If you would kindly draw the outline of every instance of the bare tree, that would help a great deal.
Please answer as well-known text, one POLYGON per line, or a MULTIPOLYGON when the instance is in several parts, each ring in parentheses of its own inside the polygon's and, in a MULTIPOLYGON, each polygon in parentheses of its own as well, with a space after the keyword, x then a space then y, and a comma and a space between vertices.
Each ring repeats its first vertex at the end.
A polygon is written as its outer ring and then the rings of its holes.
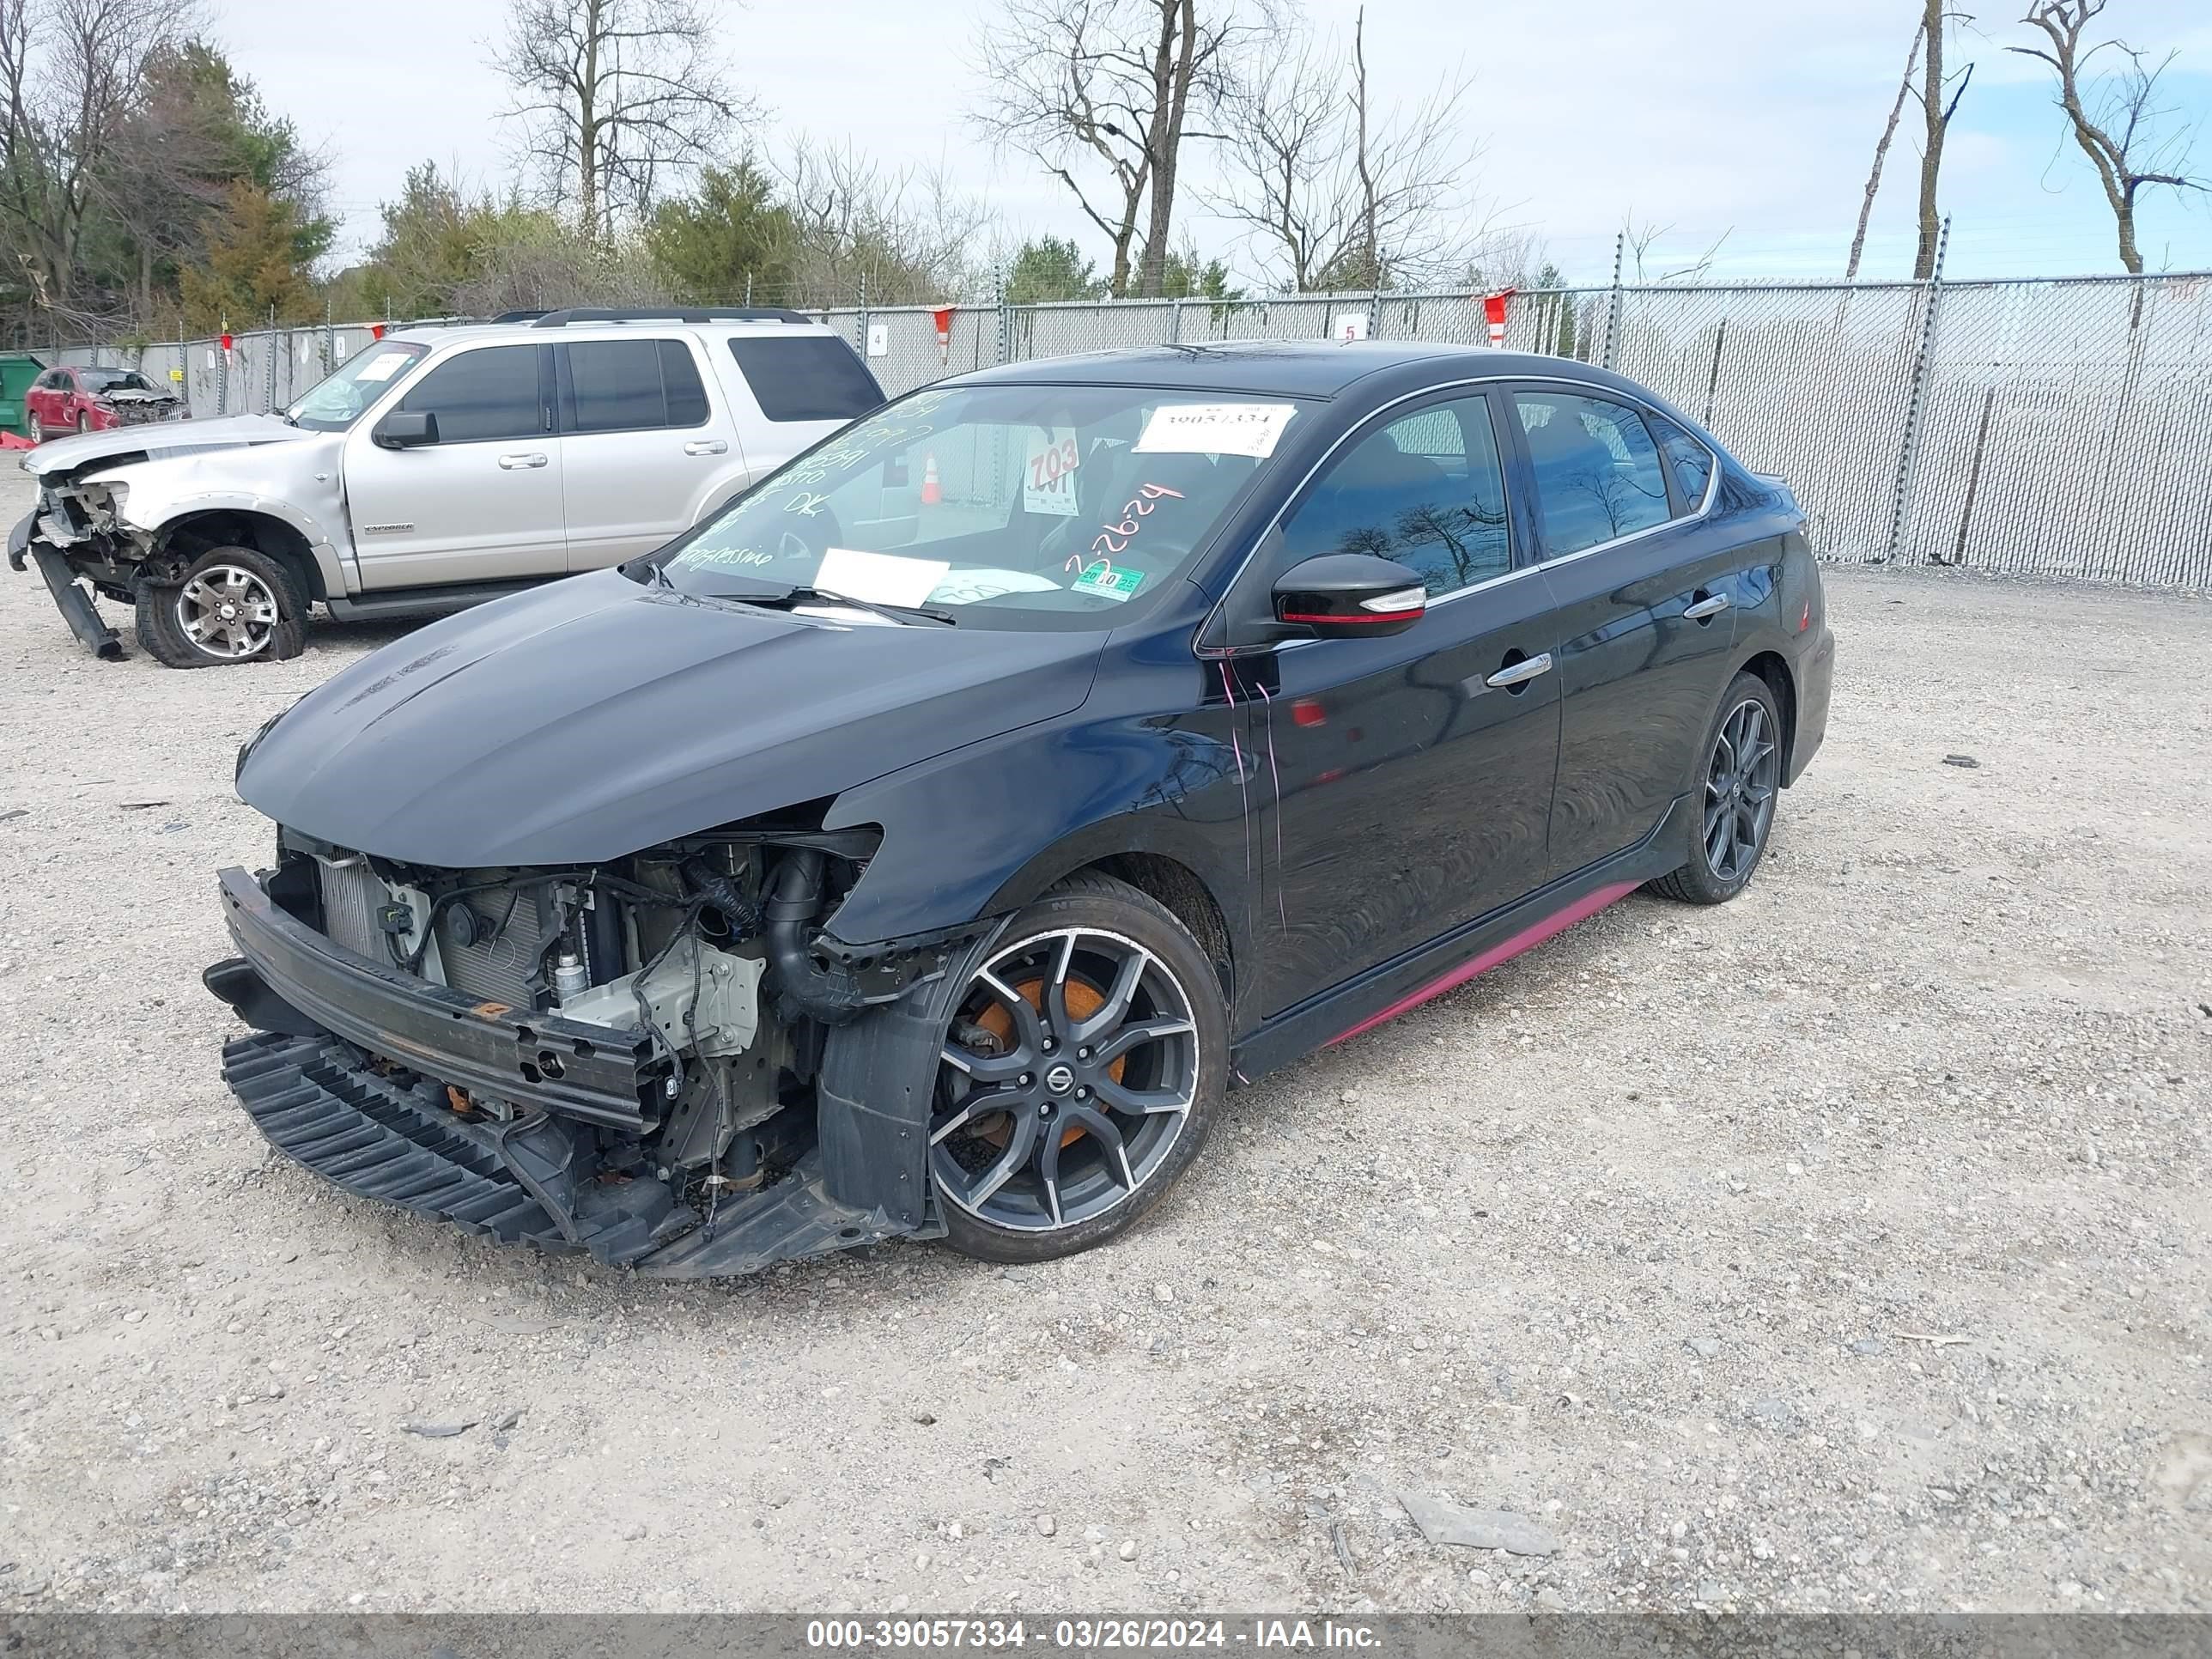
POLYGON ((1918 64, 1926 25, 1924 17, 1916 28, 1904 74, 1875 152, 1850 251, 1844 278, 1847 283, 1856 278, 1861 264, 1869 224, 1888 150, 1893 141, 1907 98, 1911 94, 1913 77, 1918 64))
POLYGON ((1275 30, 1268 0, 1006 0, 1002 12, 987 23, 979 42, 980 67, 989 86, 977 118, 1000 145, 1030 154, 1067 188, 1112 247, 1111 292, 1128 294, 1134 264, 1138 293, 1156 297, 1164 286, 1183 144, 1187 138, 1224 137, 1203 125, 1224 99, 1237 53, 1275 30))
POLYGON ((1726 230, 1686 263, 1670 265, 1655 256, 1657 243, 1674 229, 1674 224, 1638 223, 1632 213, 1624 218, 1620 232, 1626 266, 1636 285, 1694 283, 1708 274, 1732 229, 1726 230))
POLYGON ((0 239, 9 246, 36 304, 52 313, 77 316, 76 278, 86 228, 140 103, 148 64, 156 50, 172 43, 191 26, 192 9, 169 0, 0 0, 0 239))
POLYGON ((2136 210, 2138 197, 2146 187, 2161 185, 2178 191, 2212 189, 2212 183, 2188 173, 2191 135, 2186 128, 2166 128, 2172 111, 2159 101, 2158 81, 2176 54, 2172 53, 2147 69, 2143 53, 2115 39, 2082 48, 2085 29, 2104 9, 2107 0, 2036 0, 2022 21, 2045 34, 2051 46, 2008 48, 2049 64, 2057 76, 2057 103, 2065 113, 2076 142, 2094 167, 2115 217, 2120 259, 2128 271, 2139 275, 2145 267, 2136 242, 2136 210), (2125 67, 2100 80, 2084 76, 2097 53, 2109 50, 2127 60, 2125 67))
POLYGON ((1264 56, 1231 89, 1225 100, 1224 180, 1202 195, 1212 211, 1241 223, 1278 284, 1300 292, 1328 288, 1375 288, 1450 277, 1472 264, 1487 233, 1468 189, 1480 145, 1467 133, 1461 112, 1472 77, 1452 71, 1419 105, 1376 109, 1369 88, 1362 10, 1357 18, 1348 57, 1340 41, 1298 33, 1264 56))
POLYGON ((977 199, 954 190, 942 170, 887 170, 854 150, 817 145, 800 134, 775 166, 785 185, 783 204, 792 220, 791 276, 798 295, 814 303, 835 303, 865 292, 869 300, 888 305, 975 296, 982 285, 983 270, 976 253, 993 224, 990 210, 977 199))
POLYGON ((524 157, 555 205, 574 210, 587 236, 610 236, 619 221, 648 210, 672 173, 684 173, 711 156, 729 125, 756 116, 757 106, 730 84, 708 45, 716 33, 697 0, 510 0, 507 34, 491 63, 515 89, 505 117, 521 125, 524 157))
POLYGON ((1923 48, 1923 76, 1916 94, 1922 106, 1923 131, 1919 188, 1917 234, 1913 275, 1917 281, 1932 276, 1941 225, 1937 200, 1937 186, 1948 126, 1972 78, 1973 66, 1970 61, 1954 89, 1946 97, 1947 79, 1943 65, 1943 28, 1947 20, 1972 21, 1966 14, 1947 12, 1942 0, 1923 0, 1920 37, 1923 48))

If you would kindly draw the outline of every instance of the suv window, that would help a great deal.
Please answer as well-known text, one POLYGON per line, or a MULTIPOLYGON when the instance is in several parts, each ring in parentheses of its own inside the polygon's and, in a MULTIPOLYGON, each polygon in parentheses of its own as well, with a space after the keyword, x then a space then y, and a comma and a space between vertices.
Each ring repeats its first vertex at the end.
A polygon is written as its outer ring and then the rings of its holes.
POLYGON ((557 360, 563 431, 582 434, 696 426, 708 420, 708 408, 705 388, 690 349, 678 340, 639 339, 569 343, 559 346, 557 360))
POLYGON ((1714 464, 1714 457, 1708 448, 1674 422, 1648 413, 1644 418, 1668 465, 1686 514, 1694 514, 1704 503, 1714 464))
POLYGON ((434 413, 441 444, 542 435, 547 429, 541 391, 538 345, 484 347, 465 352, 434 367, 401 398, 399 410, 434 413))
POLYGON ((842 338, 823 335, 731 337, 730 351, 767 419, 772 422, 849 421, 878 407, 885 401, 873 376, 842 338))
POLYGON ((1611 400, 1559 392, 1520 392, 1513 394, 1534 477, 1537 507, 1546 555, 1555 559, 1666 522, 1672 514, 1657 449, 1638 410, 1611 400))
POLYGON ((1478 395, 1434 404, 1405 416, 1370 433, 1333 462, 1283 527, 1289 562, 1337 552, 1364 552, 1394 559, 1419 572, 1431 596, 1449 592, 1505 573, 1511 565, 1502 470, 1486 398, 1478 395))

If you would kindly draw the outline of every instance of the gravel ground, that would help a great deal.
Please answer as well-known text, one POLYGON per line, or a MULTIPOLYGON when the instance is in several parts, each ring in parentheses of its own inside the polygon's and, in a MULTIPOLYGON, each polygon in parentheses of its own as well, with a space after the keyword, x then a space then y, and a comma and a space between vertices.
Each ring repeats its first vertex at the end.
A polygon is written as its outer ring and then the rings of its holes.
POLYGON ((0 1020, 7 1395, 0 1607, 176 1609, 1281 1608, 2205 1609, 2212 1607, 2212 1232, 2204 1224, 2212 1043, 2212 610, 2185 599, 1848 570, 1829 577, 1843 666, 1826 750, 1784 805, 1770 861, 1740 902, 1699 911, 1638 896, 1461 992, 1235 1097, 1206 1157, 1134 1237, 1072 1262, 1009 1272, 900 1244, 720 1285, 671 1286, 493 1246, 335 1192, 269 1155, 216 1076, 228 1023, 196 978, 225 948, 210 872, 265 858, 270 831, 229 793, 234 748, 268 713, 398 629, 322 626, 295 663, 185 674, 81 653, 34 579, 0 573, 0 1020), (1431 1545, 1396 1500, 1401 1492, 1520 1515, 1557 1541, 1549 1556, 1431 1545))

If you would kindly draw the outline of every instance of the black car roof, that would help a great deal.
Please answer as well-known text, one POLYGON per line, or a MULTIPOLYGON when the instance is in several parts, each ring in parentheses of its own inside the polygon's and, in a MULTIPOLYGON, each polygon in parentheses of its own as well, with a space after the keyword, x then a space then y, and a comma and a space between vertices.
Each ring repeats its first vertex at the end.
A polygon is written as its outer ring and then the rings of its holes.
POLYGON ((973 385, 1015 383, 1127 385, 1194 390, 1234 391, 1319 398, 1329 398, 1372 374, 1421 363, 1436 363, 1442 380, 1478 372, 1485 375, 1567 376, 1601 384, 1607 377, 1571 360, 1480 347, 1411 341, 1329 342, 1267 340, 1166 345, 1088 353, 999 366, 960 376, 957 383, 973 385))

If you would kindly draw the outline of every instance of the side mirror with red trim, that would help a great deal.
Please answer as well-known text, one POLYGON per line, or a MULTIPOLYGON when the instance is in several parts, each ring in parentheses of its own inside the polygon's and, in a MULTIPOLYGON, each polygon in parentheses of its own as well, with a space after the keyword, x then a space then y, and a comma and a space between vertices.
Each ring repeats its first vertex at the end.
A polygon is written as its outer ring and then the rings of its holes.
POLYGON ((1327 638, 1375 637, 1404 632, 1425 616, 1427 595, 1421 576, 1401 563, 1369 554, 1336 554, 1316 556, 1297 564, 1278 579, 1273 591, 1276 621, 1313 636, 1327 638))

